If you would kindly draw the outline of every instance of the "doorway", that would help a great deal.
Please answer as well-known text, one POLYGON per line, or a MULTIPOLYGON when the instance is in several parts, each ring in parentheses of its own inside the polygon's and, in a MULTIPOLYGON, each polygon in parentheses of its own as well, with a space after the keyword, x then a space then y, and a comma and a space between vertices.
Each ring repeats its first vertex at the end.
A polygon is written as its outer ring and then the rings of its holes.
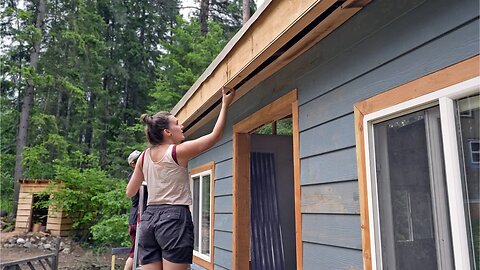
POLYGON ((301 223, 300 202, 300 187, 298 133, 298 113, 297 92, 294 90, 258 111, 234 126, 233 154, 234 158, 233 181, 233 269, 301 269, 302 257, 301 223), (290 123, 288 134, 278 135, 275 126, 280 120, 290 123))

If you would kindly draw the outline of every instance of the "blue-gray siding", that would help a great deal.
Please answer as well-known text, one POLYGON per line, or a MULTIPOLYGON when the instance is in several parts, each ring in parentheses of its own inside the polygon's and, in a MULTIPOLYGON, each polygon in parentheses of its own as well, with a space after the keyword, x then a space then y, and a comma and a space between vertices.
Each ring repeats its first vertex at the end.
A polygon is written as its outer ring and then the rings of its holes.
MULTIPOLYGON (((473 56, 479 53, 479 27, 478 22, 479 4, 477 0, 408 0, 386 1, 375 0, 369 5, 321 42, 275 74, 261 83, 231 107, 224 137, 218 146, 191 161, 190 168, 212 161, 216 161, 215 190, 215 260, 215 269, 231 269, 232 243, 232 125, 295 88, 298 88, 302 200, 303 264, 305 269, 362 269, 361 236, 359 214, 359 203, 353 117, 353 107, 355 103, 473 56)), ((213 122, 200 129, 194 136, 202 135, 213 127, 213 122)))

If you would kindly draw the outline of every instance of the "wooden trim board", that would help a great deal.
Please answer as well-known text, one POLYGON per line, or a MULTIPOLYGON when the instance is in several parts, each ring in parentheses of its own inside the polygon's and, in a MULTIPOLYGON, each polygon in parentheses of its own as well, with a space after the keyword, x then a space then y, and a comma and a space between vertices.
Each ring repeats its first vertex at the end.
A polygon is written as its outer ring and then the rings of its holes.
POLYGON ((233 224, 233 269, 249 269, 250 233, 250 137, 249 133, 255 130, 262 125, 284 118, 292 114, 293 159, 294 177, 294 197, 295 219, 295 226, 297 269, 303 269, 303 251, 301 213, 301 198, 299 144, 298 113, 298 109, 297 90, 295 89, 241 121, 234 126, 233 145, 233 224))
MULTIPOLYGON (((226 49, 230 50, 223 60, 217 62, 213 70, 209 67, 208 76, 202 76, 187 93, 172 111, 182 124, 190 129, 190 124, 200 115, 206 111, 221 98, 221 86, 234 87, 255 71, 281 48, 299 34, 311 23, 327 10, 337 4, 338 0, 297 0, 294 4, 289 1, 278 1, 271 2, 263 12, 243 35, 233 46, 229 44, 226 49)), ((311 31, 298 41, 291 49, 286 51, 283 55, 242 85, 237 91, 236 101, 260 82, 293 60, 333 31, 366 5, 370 1, 348 1, 354 4, 338 6, 335 11, 311 31)), ((200 125, 197 121, 196 125, 200 125)))
POLYGON ((210 221, 210 262, 207 261, 197 256, 193 255, 193 262, 207 269, 212 270, 214 269, 214 225, 215 217, 214 219, 215 208, 214 210, 215 202, 214 198, 215 178, 215 162, 211 160, 211 162, 201 165, 190 170, 190 179, 192 175, 211 170, 210 189, 211 206, 210 221))

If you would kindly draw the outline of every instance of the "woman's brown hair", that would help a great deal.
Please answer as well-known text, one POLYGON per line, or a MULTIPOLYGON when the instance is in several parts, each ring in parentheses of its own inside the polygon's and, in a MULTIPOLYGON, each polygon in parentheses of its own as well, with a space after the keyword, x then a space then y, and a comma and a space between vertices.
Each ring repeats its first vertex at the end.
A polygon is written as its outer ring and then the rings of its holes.
POLYGON ((150 116, 147 114, 143 114, 140 119, 145 125, 145 132, 149 143, 153 146, 161 144, 163 141, 163 130, 169 128, 169 118, 172 114, 168 112, 159 112, 154 115, 150 116))

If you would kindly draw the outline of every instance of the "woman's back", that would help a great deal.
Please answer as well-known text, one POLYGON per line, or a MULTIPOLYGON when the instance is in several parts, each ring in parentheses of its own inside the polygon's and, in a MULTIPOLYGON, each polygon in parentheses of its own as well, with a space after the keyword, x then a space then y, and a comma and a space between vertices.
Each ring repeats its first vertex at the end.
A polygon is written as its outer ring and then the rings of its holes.
POLYGON ((154 149, 148 148, 145 152, 143 164, 143 172, 146 181, 149 194, 147 202, 147 205, 169 204, 174 205, 191 205, 192 201, 191 195, 187 168, 178 165, 174 157, 175 155, 175 144, 170 144, 163 149, 159 148, 154 149))

